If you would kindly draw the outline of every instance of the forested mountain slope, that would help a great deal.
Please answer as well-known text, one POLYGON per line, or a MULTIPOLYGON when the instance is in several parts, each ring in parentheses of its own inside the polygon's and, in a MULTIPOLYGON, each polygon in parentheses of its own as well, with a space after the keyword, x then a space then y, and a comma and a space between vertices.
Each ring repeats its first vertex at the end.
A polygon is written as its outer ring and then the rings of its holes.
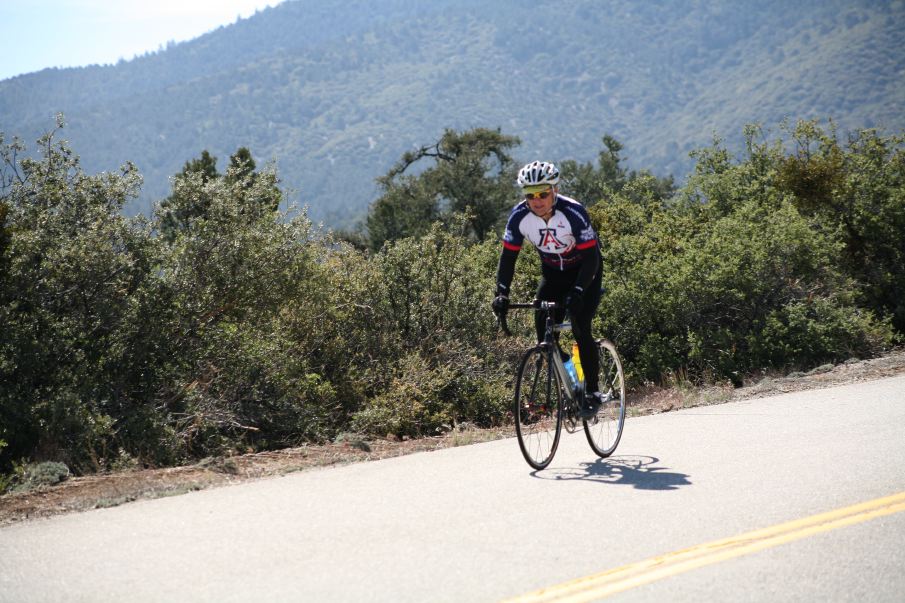
POLYGON ((113 66, 47 70, 0 81, 0 131, 30 140, 52 127, 54 113, 67 115, 66 135, 88 171, 112 170, 126 161, 134 161, 145 178, 142 195, 129 209, 142 212, 169 193, 168 178, 205 148, 220 159, 221 168, 240 145, 250 148, 259 164, 273 160, 294 201, 310 205, 311 216, 337 226, 353 225, 376 195, 375 178, 385 173, 404 151, 438 140, 445 128, 490 127, 522 138, 517 158, 592 159, 601 148, 601 137, 608 132, 624 143, 629 167, 682 177, 692 166, 687 151, 708 144, 715 133, 731 142, 740 140, 744 124, 757 121, 774 130, 783 119, 833 118, 842 130, 876 126, 896 131, 905 127, 905 2, 824 0, 755 3, 682 1, 630 3, 596 0, 526 3, 517 1, 292 0, 187 42, 113 66))

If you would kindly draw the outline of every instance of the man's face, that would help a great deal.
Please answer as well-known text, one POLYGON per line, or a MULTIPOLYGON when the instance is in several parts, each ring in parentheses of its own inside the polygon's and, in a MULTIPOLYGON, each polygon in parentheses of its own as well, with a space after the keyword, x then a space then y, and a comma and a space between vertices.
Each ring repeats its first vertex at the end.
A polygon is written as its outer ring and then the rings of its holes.
POLYGON ((540 185, 536 186, 526 187, 522 190, 529 207, 534 214, 546 219, 552 211, 552 207, 554 203, 556 194, 555 188, 549 185, 540 185))

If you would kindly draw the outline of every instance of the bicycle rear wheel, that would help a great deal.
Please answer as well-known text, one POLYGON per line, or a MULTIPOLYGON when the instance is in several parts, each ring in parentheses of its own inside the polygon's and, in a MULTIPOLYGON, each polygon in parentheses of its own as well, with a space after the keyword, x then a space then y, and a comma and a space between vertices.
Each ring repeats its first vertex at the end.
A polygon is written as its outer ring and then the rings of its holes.
POLYGON ((525 459, 531 467, 537 470, 543 469, 549 465, 557 449, 561 433, 562 421, 562 399, 561 388, 550 360, 550 356, 542 347, 538 346, 528 351, 521 361, 515 387, 514 414, 518 443, 525 459))
POLYGON ((600 351, 599 370, 599 381, 600 391, 611 399, 602 406, 595 417, 584 421, 584 428, 589 444, 596 454, 602 458, 610 456, 615 450, 621 438, 625 420, 625 384, 622 363, 614 344, 605 339, 597 341, 600 351))

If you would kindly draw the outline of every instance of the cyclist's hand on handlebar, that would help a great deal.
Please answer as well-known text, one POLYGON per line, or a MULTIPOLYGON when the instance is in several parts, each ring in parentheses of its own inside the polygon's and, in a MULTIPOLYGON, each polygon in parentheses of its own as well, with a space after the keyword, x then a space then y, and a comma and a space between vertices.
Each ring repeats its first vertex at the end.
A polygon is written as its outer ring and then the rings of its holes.
POLYGON ((509 307, 509 300, 507 296, 503 295, 497 295, 491 304, 501 330, 507 335, 511 335, 506 318, 509 307))
POLYGON ((509 300, 507 296, 503 295, 497 295, 494 299, 491 305, 494 312, 497 316, 505 315, 508 311, 509 307, 509 300))
POLYGON ((573 317, 582 311, 584 304, 583 295, 584 297, 584 292, 582 288, 575 285, 566 297, 565 304, 569 311, 571 316, 573 317))

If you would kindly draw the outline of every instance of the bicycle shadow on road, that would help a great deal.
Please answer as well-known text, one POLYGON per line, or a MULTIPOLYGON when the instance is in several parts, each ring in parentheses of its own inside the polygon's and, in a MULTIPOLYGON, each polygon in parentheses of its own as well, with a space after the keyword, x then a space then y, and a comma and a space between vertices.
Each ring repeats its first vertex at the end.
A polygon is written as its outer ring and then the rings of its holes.
POLYGON ((533 473, 535 477, 552 480, 582 480, 615 485, 628 485, 640 490, 675 490, 692 484, 687 474, 669 471, 668 467, 657 466, 661 459, 649 456, 625 456, 613 456, 613 457, 582 463, 577 467, 548 468, 547 470, 533 473))

